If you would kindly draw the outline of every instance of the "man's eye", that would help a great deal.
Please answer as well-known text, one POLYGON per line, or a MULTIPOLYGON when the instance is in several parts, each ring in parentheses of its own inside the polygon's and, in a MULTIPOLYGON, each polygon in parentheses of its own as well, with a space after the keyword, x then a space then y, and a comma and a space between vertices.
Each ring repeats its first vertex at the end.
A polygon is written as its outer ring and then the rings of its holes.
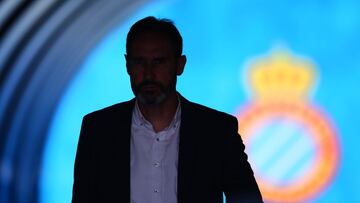
POLYGON ((140 65, 144 63, 144 60, 142 59, 136 58, 132 60, 132 63, 136 65, 140 65))
POLYGON ((165 61, 165 58, 157 58, 153 60, 153 64, 161 64, 165 63, 166 59, 165 61))

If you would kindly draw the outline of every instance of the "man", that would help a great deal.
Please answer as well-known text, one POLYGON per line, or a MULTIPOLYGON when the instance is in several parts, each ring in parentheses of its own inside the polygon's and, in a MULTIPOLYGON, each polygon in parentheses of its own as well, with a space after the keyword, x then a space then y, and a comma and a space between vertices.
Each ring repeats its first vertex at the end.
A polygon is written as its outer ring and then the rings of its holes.
POLYGON ((195 202, 204 203, 223 202, 223 192, 227 202, 262 202, 262 198, 244 150, 244 146, 240 137, 237 132, 237 121, 234 117, 191 102, 182 97, 176 90, 177 76, 182 74, 187 59, 182 53, 182 37, 172 22, 166 19, 159 20, 153 17, 147 17, 135 23, 128 33, 126 45, 126 65, 135 99, 108 107, 84 116, 76 157, 75 166, 73 193, 73 202, 110 202, 155 203, 188 203, 195 202))

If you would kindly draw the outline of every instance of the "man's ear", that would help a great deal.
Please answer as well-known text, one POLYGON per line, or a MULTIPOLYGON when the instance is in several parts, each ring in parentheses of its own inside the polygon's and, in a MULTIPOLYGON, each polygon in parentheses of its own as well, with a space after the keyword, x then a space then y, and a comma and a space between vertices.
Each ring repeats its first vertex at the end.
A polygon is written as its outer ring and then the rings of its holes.
POLYGON ((186 62, 187 58, 186 60, 186 55, 182 55, 178 58, 177 71, 177 75, 179 76, 183 73, 185 66, 186 62))
POLYGON ((126 62, 126 66, 127 72, 129 75, 129 71, 128 60, 128 55, 126 54, 124 54, 125 60, 126 62))

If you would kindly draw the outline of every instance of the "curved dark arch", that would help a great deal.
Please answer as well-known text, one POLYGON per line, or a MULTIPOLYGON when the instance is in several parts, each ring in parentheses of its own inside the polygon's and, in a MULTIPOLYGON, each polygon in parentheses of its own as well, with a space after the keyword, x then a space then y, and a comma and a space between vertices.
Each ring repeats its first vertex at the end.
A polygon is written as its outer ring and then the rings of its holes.
POLYGON ((145 3, 145 0, 135 1, 131 0, 101 1, 78 0, 74 1, 23 1, 1 1, 0 6, 0 136, 0 202, 38 202, 38 183, 43 147, 52 116, 68 84, 77 72, 81 63, 91 50, 102 38, 108 32, 124 20, 138 7, 145 3))

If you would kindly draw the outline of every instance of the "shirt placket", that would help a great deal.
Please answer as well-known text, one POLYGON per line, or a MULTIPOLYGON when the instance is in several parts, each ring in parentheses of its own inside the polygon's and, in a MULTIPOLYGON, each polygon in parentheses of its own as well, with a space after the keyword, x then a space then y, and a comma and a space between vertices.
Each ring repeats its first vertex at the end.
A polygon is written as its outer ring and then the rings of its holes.
POLYGON ((162 184, 163 180, 162 173, 163 166, 162 168, 162 161, 164 154, 164 146, 160 137, 162 135, 156 134, 154 133, 152 157, 152 161, 151 166, 153 173, 153 202, 162 202, 162 195, 163 193, 162 188, 163 190, 162 184))

